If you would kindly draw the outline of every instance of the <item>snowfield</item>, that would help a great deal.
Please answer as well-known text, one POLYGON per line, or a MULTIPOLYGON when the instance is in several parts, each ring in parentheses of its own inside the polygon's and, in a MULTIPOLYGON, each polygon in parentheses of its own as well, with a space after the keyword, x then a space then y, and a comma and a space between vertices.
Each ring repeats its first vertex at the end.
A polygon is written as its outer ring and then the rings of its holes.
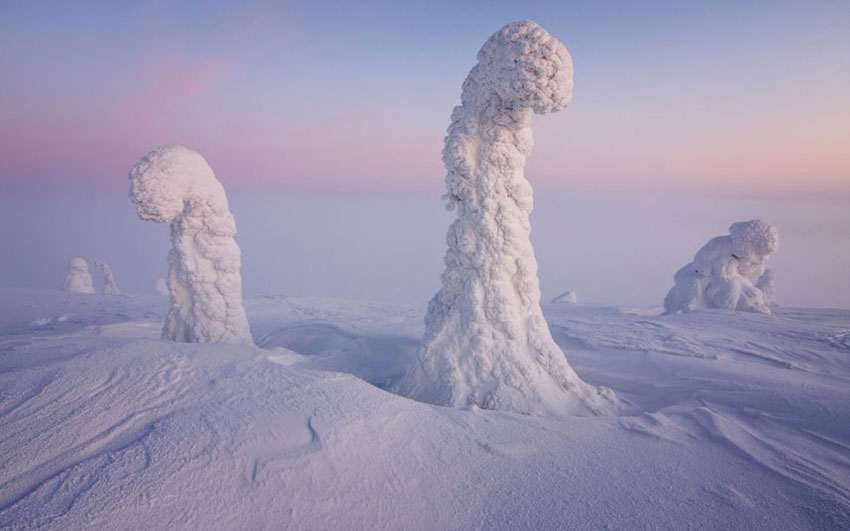
POLYGON ((0 529, 850 529, 850 310, 777 308, 772 316, 711 309, 661 317, 661 308, 620 308, 580 305, 543 305, 552 334, 583 381, 613 389, 625 408, 610 416, 555 419, 471 408, 463 410, 424 404, 387 392, 411 363, 423 333, 423 309, 380 303, 274 296, 244 299, 255 346, 175 343, 159 339, 169 302, 161 296, 111 296, 0 288, 0 529))

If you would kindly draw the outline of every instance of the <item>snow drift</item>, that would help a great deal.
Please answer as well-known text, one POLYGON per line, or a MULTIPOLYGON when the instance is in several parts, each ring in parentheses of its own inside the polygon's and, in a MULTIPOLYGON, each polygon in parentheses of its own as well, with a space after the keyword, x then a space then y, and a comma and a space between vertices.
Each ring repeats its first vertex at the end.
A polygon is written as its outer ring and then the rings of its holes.
POLYGON ((163 331, 164 338, 180 342, 217 342, 253 344, 242 300, 240 249, 235 241, 236 225, 228 206, 225 190, 203 157, 198 153, 180 146, 172 145, 157 148, 138 161, 128 173, 131 181, 130 196, 140 219, 171 223, 172 248, 168 255, 169 271, 168 283, 172 302, 163 331))
POLYGON ((88 270, 88 265, 86 260, 81 257, 75 257, 70 260, 65 272, 65 278, 62 286, 62 290, 70 292, 91 294, 95 293, 92 278, 88 270))
POLYGON ((114 275, 110 266, 101 260, 94 258, 93 262, 96 268, 103 274, 104 282, 104 294, 109 295, 116 295, 120 294, 120 290, 118 288, 114 278, 114 275))
POLYGON ((448 230, 442 288, 429 303, 423 344, 409 370, 399 381, 398 390, 403 394, 422 401, 458 407, 474 406, 532 414, 600 414, 614 407, 616 400, 612 391, 587 385, 577 377, 552 337, 541 311, 537 267, 530 239, 529 215, 533 208, 532 189, 522 172, 532 146, 531 113, 546 114, 567 107, 573 87, 571 58, 566 48, 533 21, 516 21, 500 29, 483 46, 462 88, 461 105, 454 108, 443 152, 446 175, 448 209, 457 211, 457 218, 448 230))
POLYGON ((717 308, 770 314, 775 295, 774 276, 772 271, 765 268, 768 257, 778 248, 778 231, 770 224, 759 219, 735 223, 730 226, 730 235, 713 238, 695 255, 694 260, 676 272, 674 276, 674 285, 665 298, 664 305, 666 313, 685 312, 703 308, 717 308))

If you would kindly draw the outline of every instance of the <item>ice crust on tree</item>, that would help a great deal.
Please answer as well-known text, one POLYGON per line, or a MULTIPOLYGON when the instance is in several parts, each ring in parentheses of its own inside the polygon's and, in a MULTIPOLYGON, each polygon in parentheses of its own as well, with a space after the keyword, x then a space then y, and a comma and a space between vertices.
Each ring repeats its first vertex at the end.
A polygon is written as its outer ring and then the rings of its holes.
POLYGON ((181 146, 170 145, 156 148, 137 162, 128 173, 131 181, 130 197, 141 219, 159 222, 170 222, 172 247, 168 256, 169 272, 168 281, 171 305, 163 330, 163 338, 181 342, 214 342, 253 344, 242 300, 240 248, 235 240, 236 227, 223 187, 204 158, 198 153, 181 146))
POLYGON ((532 188, 524 176, 524 164, 532 148, 531 113, 545 114, 566 108, 572 96, 572 60, 564 45, 531 20, 510 23, 491 36, 478 53, 477 62, 462 85, 461 105, 454 108, 443 151, 449 210, 457 211, 457 219, 449 226, 442 287, 427 306, 425 337, 412 365, 398 383, 399 393, 426 402, 457 407, 477 407, 543 415, 601 414, 617 406, 611 390, 590 386, 579 379, 554 341, 541 311, 537 266, 530 239, 529 215, 533 207, 532 188))
POLYGON ((674 276, 674 285, 665 298, 664 305, 666 313, 685 312, 703 308, 718 308, 769 314, 775 297, 774 277, 773 272, 765 267, 769 256, 778 248, 778 232, 775 227, 761 220, 751 220, 731 224, 728 235, 714 238, 698 251, 692 262, 678 270, 674 276))
POLYGON ((573 291, 569 290, 565 292, 552 299, 551 303, 577 303, 578 301, 576 293, 573 291))
POLYGON ((114 278, 114 275, 110 266, 101 260, 94 258, 93 262, 96 268, 102 273, 104 280, 104 294, 109 295, 116 295, 120 294, 120 290, 118 288, 114 278))
POLYGON ((70 260, 65 272, 65 278, 61 289, 68 292, 79 293, 94 294, 95 292, 91 275, 88 270, 88 263, 83 257, 75 257, 70 260))

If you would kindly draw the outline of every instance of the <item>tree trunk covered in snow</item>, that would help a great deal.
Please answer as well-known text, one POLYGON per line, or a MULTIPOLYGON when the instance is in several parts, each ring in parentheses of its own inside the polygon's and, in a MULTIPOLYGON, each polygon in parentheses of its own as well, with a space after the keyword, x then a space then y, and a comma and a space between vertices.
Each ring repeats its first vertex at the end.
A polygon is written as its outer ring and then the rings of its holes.
POLYGON ((442 288, 428 304, 424 342, 413 365, 398 385, 401 393, 427 402, 458 407, 474 406, 534 414, 599 414, 614 407, 616 400, 610 390, 595 388, 581 381, 570 367, 562 351, 553 340, 541 310, 536 260, 531 246, 529 215, 533 207, 532 188, 524 176, 524 165, 532 147, 531 111, 542 114, 564 109, 570 101, 573 83, 571 59, 565 47, 532 21, 511 22, 491 37, 478 54, 478 62, 463 84, 462 104, 454 109, 442 157, 448 172, 446 179, 448 207, 457 211, 457 218, 448 230, 442 288))

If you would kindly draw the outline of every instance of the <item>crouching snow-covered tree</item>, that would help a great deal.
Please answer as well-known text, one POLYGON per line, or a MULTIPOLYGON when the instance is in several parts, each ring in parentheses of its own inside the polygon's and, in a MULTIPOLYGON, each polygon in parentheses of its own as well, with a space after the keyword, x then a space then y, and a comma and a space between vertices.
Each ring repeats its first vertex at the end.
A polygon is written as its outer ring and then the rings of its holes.
POLYGON ((88 270, 88 265, 86 260, 81 257, 75 257, 70 260, 65 272, 65 278, 62 286, 62 290, 70 292, 91 294, 95 293, 92 278, 88 270))
POLYGON ((138 161, 130 171, 130 196, 140 218, 160 222, 170 222, 172 247, 168 255, 169 271, 168 281, 172 304, 163 329, 163 338, 181 342, 219 342, 251 344, 252 340, 242 301, 240 250, 235 240, 236 226, 228 205, 224 189, 205 160, 199 153, 180 146, 171 145, 157 148, 138 161))
POLYGON ((399 380, 398 392, 422 401, 458 407, 474 406, 533 414, 598 414, 615 407, 616 399, 609 389, 591 387, 579 379, 552 338, 541 311, 537 267, 530 239, 529 215, 533 205, 531 186, 524 177, 524 165, 532 147, 531 111, 541 114, 562 110, 570 101, 573 83, 571 59, 565 47, 534 22, 522 21, 510 23, 492 36, 478 53, 478 60, 462 86, 462 104, 454 109, 442 157, 448 172, 446 176, 448 208, 458 213, 448 232, 442 288, 428 304, 424 341, 407 373, 399 380))
POLYGON ((665 298, 664 304, 666 313, 684 312, 704 308, 718 308, 770 314, 775 293, 773 272, 765 267, 768 257, 778 248, 778 232, 772 225, 760 220, 733 223, 730 228, 730 235, 713 238, 696 254, 693 261, 677 271, 674 277, 674 285, 665 298))
POLYGON ((577 303, 578 301, 576 293, 573 291, 569 290, 565 292, 552 299, 551 303, 556 304, 573 303, 577 303))
POLYGON ((115 281, 113 273, 110 266, 101 260, 94 258, 93 262, 96 268, 103 274, 104 282, 104 294, 109 295, 118 295, 120 292, 115 281))

